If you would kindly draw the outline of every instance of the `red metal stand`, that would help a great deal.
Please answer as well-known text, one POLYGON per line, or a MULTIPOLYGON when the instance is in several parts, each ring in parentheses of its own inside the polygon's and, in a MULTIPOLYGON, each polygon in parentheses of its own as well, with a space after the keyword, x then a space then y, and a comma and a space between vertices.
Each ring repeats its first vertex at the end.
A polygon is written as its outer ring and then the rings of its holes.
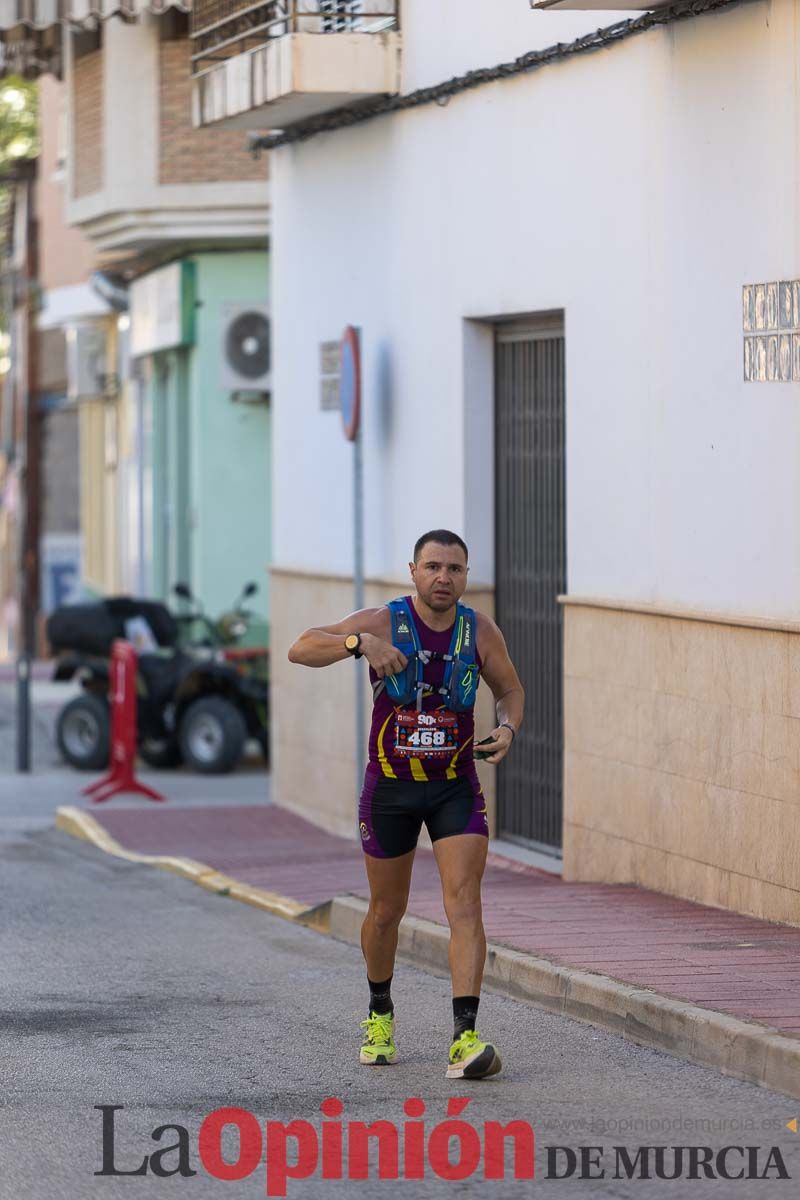
POLYGON ((110 693, 112 716, 111 755, 111 769, 108 775, 82 790, 95 802, 103 802, 120 793, 133 793, 143 795, 154 801, 165 801, 165 797, 136 780, 134 773, 137 739, 137 702, 136 691, 137 657, 135 647, 123 640, 117 640, 113 643, 111 663, 110 693))

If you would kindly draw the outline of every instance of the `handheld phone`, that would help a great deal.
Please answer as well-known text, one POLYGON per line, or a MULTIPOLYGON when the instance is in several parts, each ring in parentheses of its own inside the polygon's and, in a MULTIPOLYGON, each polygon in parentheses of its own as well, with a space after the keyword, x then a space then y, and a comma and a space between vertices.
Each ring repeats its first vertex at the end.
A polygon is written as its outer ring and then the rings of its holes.
POLYGON ((489 752, 479 750, 478 747, 494 741, 492 734, 476 744, 475 757, 482 761, 489 757, 489 752))

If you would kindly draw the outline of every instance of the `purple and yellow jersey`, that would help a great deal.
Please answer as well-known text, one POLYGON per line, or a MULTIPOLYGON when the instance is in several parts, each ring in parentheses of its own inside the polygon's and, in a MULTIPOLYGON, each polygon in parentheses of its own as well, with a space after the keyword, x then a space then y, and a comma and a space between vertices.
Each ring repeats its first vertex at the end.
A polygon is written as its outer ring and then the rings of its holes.
MULTIPOLYGON (((451 779, 475 774, 473 755, 474 709, 456 714, 445 707, 437 691, 424 694, 422 711, 418 712, 415 705, 396 706, 383 689, 374 703, 369 744, 368 777, 396 779, 420 782, 451 779)), ((436 631, 427 626, 418 615, 410 596, 405 598, 423 650, 441 654, 448 654, 454 626, 442 631, 436 631)), ((424 679, 436 688, 443 684, 446 663, 438 658, 425 667, 424 679)), ((378 678, 370 667, 370 681, 374 684, 378 678)), ((482 664, 476 650, 478 670, 482 664)))

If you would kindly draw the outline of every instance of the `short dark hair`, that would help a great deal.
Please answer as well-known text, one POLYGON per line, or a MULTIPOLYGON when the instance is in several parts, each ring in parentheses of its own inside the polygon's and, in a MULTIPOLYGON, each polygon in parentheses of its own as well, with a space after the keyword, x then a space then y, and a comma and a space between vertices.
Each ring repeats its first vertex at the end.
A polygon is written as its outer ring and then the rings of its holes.
POLYGON ((466 544, 460 536, 450 530, 442 529, 436 529, 423 534, 417 541, 414 548, 413 560, 417 561, 422 550, 430 541, 447 546, 457 545, 461 547, 468 562, 468 549, 466 544))

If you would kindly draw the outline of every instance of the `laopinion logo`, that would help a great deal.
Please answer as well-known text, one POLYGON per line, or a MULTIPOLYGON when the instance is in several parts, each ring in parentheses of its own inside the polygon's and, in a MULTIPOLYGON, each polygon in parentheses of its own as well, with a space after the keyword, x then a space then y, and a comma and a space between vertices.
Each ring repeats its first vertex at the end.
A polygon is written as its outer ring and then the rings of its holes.
MULTIPOLYGON (((260 1121, 254 1114, 240 1107, 215 1108, 202 1121, 197 1138, 197 1158, 204 1171, 218 1180, 237 1181, 250 1177, 264 1164, 266 1196, 286 1197, 289 1182, 315 1176, 327 1180, 364 1180, 375 1177, 381 1180, 423 1180, 431 1173, 444 1180, 461 1181, 476 1175, 488 1180, 534 1178, 534 1130, 525 1120, 485 1121, 481 1130, 461 1117, 471 1100, 460 1096, 447 1101, 447 1117, 428 1130, 425 1119, 425 1101, 412 1097, 403 1102, 405 1118, 399 1125, 389 1120, 343 1121, 344 1103, 337 1097, 327 1097, 320 1105, 322 1117, 318 1127, 306 1119, 260 1121), (230 1127, 238 1132, 238 1154, 233 1162, 223 1156, 223 1136, 230 1127), (505 1163, 507 1150, 514 1164, 507 1174, 505 1163), (371 1150, 376 1169, 371 1170, 371 1150)), ((95 1105, 102 1114, 102 1167, 95 1176, 195 1176, 189 1130, 178 1123, 163 1124, 152 1130, 151 1139, 159 1145, 133 1167, 118 1164, 116 1117, 123 1105, 95 1105), (173 1136, 168 1145, 163 1142, 169 1133, 173 1136)))
MULTIPOLYGON (((161 1124, 150 1133, 157 1146, 133 1165, 120 1166, 116 1122, 123 1105, 95 1105, 102 1116, 102 1168, 93 1173, 98 1176, 197 1176, 193 1160, 212 1178, 232 1182, 244 1180, 263 1168, 266 1197, 286 1197, 290 1183, 315 1177, 325 1180, 422 1180, 431 1176, 454 1182, 470 1180, 535 1179, 535 1134, 528 1120, 486 1121, 478 1128, 463 1117, 471 1099, 463 1096, 448 1100, 445 1119, 431 1126, 423 1099, 412 1096, 403 1103, 404 1120, 345 1121, 343 1100, 330 1096, 320 1103, 321 1120, 316 1123, 301 1118, 263 1121, 242 1107, 218 1107, 202 1119, 194 1150, 188 1128, 178 1123, 161 1124)), ((692 1180, 791 1179, 779 1146, 726 1145, 716 1149, 706 1145, 580 1145, 546 1144, 540 1150, 541 1176, 550 1180, 692 1180)))

